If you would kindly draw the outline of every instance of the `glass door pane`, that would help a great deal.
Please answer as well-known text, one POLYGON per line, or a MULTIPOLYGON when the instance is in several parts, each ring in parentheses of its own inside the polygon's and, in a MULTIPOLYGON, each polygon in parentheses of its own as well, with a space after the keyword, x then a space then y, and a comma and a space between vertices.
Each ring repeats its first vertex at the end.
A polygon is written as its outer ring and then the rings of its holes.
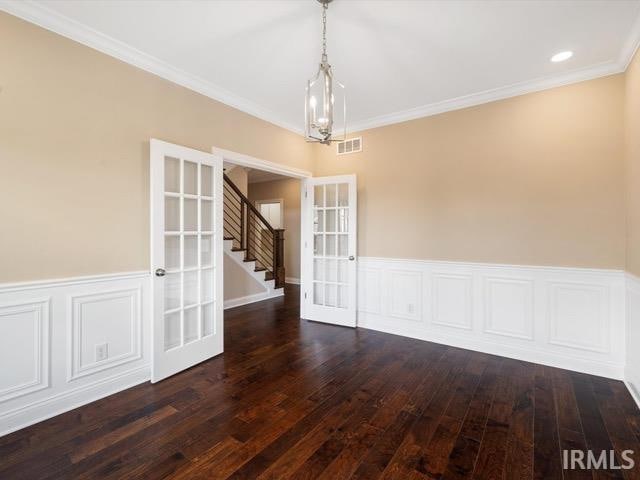
POLYGON ((164 255, 166 275, 165 280, 165 350, 170 350, 215 334, 215 284, 216 266, 214 262, 215 243, 216 239, 214 232, 215 219, 214 198, 215 172, 211 166, 194 161, 166 156, 165 161, 165 179, 164 186, 165 208, 165 228, 164 255))

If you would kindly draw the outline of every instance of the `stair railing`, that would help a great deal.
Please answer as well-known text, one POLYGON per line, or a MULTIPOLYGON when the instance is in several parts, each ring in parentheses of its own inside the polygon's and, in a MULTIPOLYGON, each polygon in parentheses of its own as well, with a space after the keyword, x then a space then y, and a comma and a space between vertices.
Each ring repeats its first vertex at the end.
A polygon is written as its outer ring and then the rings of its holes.
POLYGON ((224 174, 224 238, 233 240, 233 250, 238 251, 244 251, 245 261, 255 261, 255 271, 265 271, 265 280, 275 279, 275 288, 283 288, 285 281, 284 256, 284 229, 274 229, 259 211, 238 188, 226 174, 224 174))

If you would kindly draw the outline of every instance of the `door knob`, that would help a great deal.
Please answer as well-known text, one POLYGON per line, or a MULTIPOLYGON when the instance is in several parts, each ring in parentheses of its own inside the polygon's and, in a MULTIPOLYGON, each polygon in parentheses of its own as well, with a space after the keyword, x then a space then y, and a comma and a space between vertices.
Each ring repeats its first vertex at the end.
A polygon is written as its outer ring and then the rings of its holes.
POLYGON ((352 256, 350 256, 349 255, 348 260, 353 261, 355 260, 355 258, 352 254, 352 256))
POLYGON ((161 268, 159 268, 155 270, 155 275, 159 277, 161 277, 165 276, 166 272, 165 269, 161 268))

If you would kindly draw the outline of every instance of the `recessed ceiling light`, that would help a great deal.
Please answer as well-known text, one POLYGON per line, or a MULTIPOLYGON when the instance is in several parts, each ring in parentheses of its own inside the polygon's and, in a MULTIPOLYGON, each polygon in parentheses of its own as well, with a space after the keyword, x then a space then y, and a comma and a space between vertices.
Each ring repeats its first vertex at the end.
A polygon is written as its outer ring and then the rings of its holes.
POLYGON ((551 57, 551 62, 557 63, 560 62, 567 60, 573 56, 573 52, 571 51, 564 51, 556 54, 551 57))

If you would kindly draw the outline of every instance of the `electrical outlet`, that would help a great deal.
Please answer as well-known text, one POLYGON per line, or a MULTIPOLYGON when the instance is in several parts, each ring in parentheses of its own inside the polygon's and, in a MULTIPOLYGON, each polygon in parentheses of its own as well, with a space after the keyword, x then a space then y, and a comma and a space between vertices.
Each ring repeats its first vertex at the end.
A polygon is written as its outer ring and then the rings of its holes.
POLYGON ((412 303, 408 303, 410 304, 407 304, 407 313, 412 314, 414 313, 414 305, 412 303))
POLYGON ((103 361, 101 360, 106 360, 108 357, 108 344, 106 343, 102 343, 104 344, 99 344, 95 346, 95 352, 96 362, 103 361))

